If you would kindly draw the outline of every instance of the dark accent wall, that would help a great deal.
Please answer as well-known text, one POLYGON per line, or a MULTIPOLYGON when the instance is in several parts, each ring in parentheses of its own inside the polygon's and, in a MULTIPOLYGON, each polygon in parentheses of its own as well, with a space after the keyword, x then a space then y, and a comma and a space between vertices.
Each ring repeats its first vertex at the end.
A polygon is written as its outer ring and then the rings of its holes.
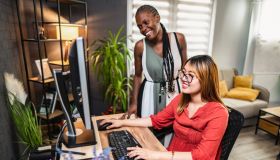
POLYGON ((20 58, 18 50, 18 45, 16 35, 17 26, 16 11, 15 7, 14 0, 0 0, 0 13, 1 11, 0 18, 0 54, 0 153, 1 157, 8 160, 13 159, 18 159, 19 154, 20 152, 18 146, 14 128, 13 128, 6 103, 5 94, 5 88, 3 75, 5 71, 6 72, 13 73, 18 79, 22 80, 23 75, 22 75, 20 58))
MULTIPOLYGON (((88 38, 89 44, 98 39, 106 37, 109 30, 111 30, 114 34, 123 24, 124 28, 124 34, 126 34, 127 28, 127 1, 125 0, 87 0, 88 6, 88 38)), ((104 101, 104 89, 101 84, 97 79, 95 74, 90 70, 90 86, 92 106, 92 114, 96 115, 100 115, 102 111, 105 111, 109 105, 104 101)), ((91 64, 90 67, 91 69, 91 64)))

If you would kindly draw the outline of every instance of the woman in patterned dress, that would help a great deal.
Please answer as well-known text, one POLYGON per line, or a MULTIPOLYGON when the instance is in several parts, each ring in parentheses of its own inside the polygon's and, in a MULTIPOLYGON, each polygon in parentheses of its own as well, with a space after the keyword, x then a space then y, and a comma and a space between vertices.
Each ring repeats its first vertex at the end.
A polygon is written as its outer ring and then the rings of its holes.
POLYGON ((186 49, 186 43, 184 35, 180 33, 167 33, 165 27, 160 22, 160 16, 157 10, 152 6, 148 5, 144 5, 139 7, 136 13, 136 22, 141 34, 145 36, 145 38, 137 42, 134 49, 135 65, 135 73, 133 81, 133 89, 131 97, 129 109, 127 115, 136 114, 140 117, 146 117, 156 113, 163 109, 180 91, 180 85, 177 76, 177 72, 181 67, 183 62, 185 62, 187 58, 186 49), (143 81, 142 74, 144 74, 144 79, 143 81))

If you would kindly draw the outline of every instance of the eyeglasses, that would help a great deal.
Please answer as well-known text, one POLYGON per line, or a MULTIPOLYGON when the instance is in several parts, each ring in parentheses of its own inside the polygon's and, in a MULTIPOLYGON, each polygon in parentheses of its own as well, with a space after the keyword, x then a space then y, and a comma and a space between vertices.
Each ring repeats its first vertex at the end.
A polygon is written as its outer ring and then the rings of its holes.
POLYGON ((179 70, 178 71, 178 77, 183 81, 188 82, 186 83, 191 83, 194 78, 194 75, 185 73, 183 69, 179 70))

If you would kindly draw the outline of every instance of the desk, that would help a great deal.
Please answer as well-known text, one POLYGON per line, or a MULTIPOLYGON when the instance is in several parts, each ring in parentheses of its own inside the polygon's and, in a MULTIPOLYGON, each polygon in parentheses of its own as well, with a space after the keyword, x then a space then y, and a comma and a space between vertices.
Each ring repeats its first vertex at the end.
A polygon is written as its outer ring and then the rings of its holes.
MULTIPOLYGON (((97 144, 93 146, 94 145, 84 146, 83 147, 67 148, 62 142, 62 150, 78 152, 86 153, 86 155, 80 155, 74 154, 72 155, 75 160, 79 159, 83 159, 92 158, 93 156, 93 151, 95 146, 96 152, 96 153, 98 156, 101 152, 102 154, 102 148, 100 139, 97 126, 95 117, 92 117, 92 119, 95 135, 96 140, 97 144)), ((75 123, 75 127, 78 126, 78 129, 82 124, 82 119, 80 118, 79 117, 75 123)), ((65 156, 64 158, 64 155, 70 156, 68 154, 62 153, 60 157, 61 160, 64 160, 65 156)), ((62 137, 57 137, 60 138, 62 137)), ((67 131, 67 128, 66 129, 67 131)))
MULTIPOLYGON (((108 115, 102 116, 92 117, 92 123, 93 121, 96 136, 97 144, 97 155, 102 152, 102 149, 109 147, 109 144, 107 136, 110 132, 118 130, 128 130, 137 140, 140 143, 143 148, 160 151, 166 151, 166 148, 162 145, 148 128, 142 127, 122 127, 117 129, 113 129, 104 131, 98 131, 97 129, 96 120, 103 119, 114 118, 118 118, 123 114, 115 114, 113 115, 108 115), (103 147, 101 149, 100 145, 101 146, 103 147)), ((81 152, 85 152, 88 154, 85 156, 73 155, 75 159, 79 159, 90 158, 92 155, 93 146, 88 146, 84 147, 72 148, 69 150, 81 152)), ((112 160, 113 158, 112 153, 111 155, 110 154, 112 160)), ((64 145, 62 149, 66 149, 64 145)))

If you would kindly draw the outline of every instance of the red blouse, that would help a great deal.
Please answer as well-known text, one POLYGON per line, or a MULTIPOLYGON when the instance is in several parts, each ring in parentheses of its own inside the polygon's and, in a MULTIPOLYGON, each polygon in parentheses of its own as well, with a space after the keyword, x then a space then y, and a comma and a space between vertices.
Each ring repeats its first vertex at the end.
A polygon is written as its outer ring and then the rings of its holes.
POLYGON ((202 107, 198 109, 194 115, 189 119, 187 107, 185 108, 182 114, 178 115, 177 112, 177 108, 180 100, 183 94, 180 94, 172 100, 165 109, 160 112, 156 115, 151 115, 152 124, 155 129, 160 129, 169 126, 173 124, 174 135, 167 149, 170 151, 174 151, 191 152, 193 160, 216 160, 220 159, 220 155, 221 151, 220 143, 226 129, 228 120, 228 112, 225 107, 221 104, 217 102, 209 102, 202 107))

